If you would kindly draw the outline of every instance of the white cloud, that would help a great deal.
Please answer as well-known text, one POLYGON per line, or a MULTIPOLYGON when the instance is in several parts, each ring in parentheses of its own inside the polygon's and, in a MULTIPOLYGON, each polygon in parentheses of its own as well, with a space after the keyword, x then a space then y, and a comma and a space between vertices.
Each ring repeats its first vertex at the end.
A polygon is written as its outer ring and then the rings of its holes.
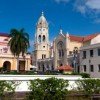
POLYGON ((92 12, 96 13, 100 13, 99 10, 100 12, 100 0, 76 0, 75 3, 75 5, 74 5, 78 12, 79 10, 81 13, 85 12, 89 13, 88 12, 92 11, 92 12), (96 12, 94 12, 94 11, 95 11, 96 12))
POLYGON ((74 4, 74 9, 76 9, 76 11, 81 13, 82 14, 83 14, 88 17, 92 18, 94 21, 98 23, 99 22, 100 24, 100 20, 98 20, 100 16, 100 0, 76 0, 74 4))
POLYGON ((86 13, 86 9, 85 6, 78 5, 80 6, 77 7, 77 11, 82 12, 80 13, 85 14, 86 13))
POLYGON ((87 0, 86 5, 90 8, 96 10, 100 10, 100 0, 87 0))
POLYGON ((81 13, 84 14, 86 13, 86 9, 85 2, 86 0, 85 1, 81 0, 76 0, 74 4, 74 8, 76 11, 81 13))
POLYGON ((69 2, 69 0, 55 0, 55 2, 59 3, 64 2, 65 3, 69 2))

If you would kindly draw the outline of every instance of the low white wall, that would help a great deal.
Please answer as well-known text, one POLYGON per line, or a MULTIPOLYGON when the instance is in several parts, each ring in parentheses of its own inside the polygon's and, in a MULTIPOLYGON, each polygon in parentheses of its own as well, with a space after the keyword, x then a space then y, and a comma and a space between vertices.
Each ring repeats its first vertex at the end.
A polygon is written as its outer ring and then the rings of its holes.
POLYGON ((33 80, 39 78, 40 79, 44 79, 53 77, 61 79, 68 80, 69 81, 69 85, 68 89, 70 89, 74 87, 78 87, 77 86, 75 83, 75 81, 80 80, 78 79, 82 79, 81 76, 77 75, 0 75, 0 80, 5 80, 10 81, 14 80, 12 81, 20 81, 20 84, 16 87, 15 91, 31 91, 29 90, 29 86, 30 80, 33 80))

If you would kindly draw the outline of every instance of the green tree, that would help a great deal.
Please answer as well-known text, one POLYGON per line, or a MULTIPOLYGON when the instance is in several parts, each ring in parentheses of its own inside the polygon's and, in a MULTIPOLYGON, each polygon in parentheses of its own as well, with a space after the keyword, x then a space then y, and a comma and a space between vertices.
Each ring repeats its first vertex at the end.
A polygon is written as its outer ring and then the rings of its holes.
POLYGON ((27 50, 29 47, 29 37, 28 33, 24 32, 24 29, 19 30, 15 29, 11 29, 9 36, 11 37, 11 38, 8 44, 10 47, 10 49, 12 53, 14 56, 15 57, 17 57, 17 71, 19 71, 19 56, 21 53, 24 58, 24 54, 28 51, 27 50))
POLYGON ((49 78, 44 80, 39 79, 35 79, 35 80, 29 82, 31 83, 30 86, 29 85, 31 91, 27 99, 28 100, 65 100, 67 92, 68 82, 69 81, 61 79, 53 78, 49 78))

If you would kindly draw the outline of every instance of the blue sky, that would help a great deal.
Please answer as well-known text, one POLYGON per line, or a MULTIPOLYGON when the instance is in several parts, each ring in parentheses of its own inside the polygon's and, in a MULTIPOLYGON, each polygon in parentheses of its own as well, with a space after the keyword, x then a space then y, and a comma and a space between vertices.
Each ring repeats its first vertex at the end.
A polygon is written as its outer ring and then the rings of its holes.
POLYGON ((32 51, 32 44, 34 40, 35 26, 38 19, 41 15, 42 10, 49 24, 49 29, 50 41, 52 41, 59 33, 60 27, 61 27, 64 33, 69 32, 70 34, 83 36, 88 34, 92 34, 98 32, 100 32, 100 0, 0 0, 0 32, 9 33, 10 31, 10 29, 15 28, 19 29, 24 28, 27 33, 29 33, 30 39, 31 47, 30 51, 32 51))

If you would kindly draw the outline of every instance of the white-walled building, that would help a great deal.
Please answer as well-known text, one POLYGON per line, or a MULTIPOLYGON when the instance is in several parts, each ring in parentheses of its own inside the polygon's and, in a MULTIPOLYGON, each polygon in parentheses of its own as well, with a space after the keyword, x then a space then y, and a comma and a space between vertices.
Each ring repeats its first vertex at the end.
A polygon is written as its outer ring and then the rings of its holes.
POLYGON ((100 34, 95 34, 91 35, 86 37, 88 38, 85 38, 83 43, 83 47, 80 48, 80 72, 86 73, 90 74, 91 77, 96 77, 100 78, 100 34))

